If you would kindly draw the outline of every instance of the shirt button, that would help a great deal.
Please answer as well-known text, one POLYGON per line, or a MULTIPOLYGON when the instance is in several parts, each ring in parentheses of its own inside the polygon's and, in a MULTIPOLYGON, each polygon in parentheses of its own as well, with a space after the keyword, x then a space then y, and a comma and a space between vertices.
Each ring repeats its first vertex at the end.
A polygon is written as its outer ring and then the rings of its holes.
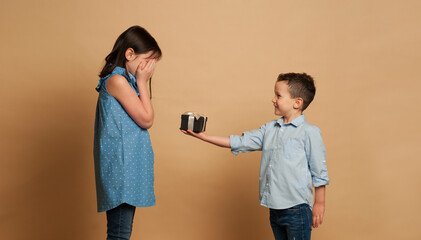
POLYGON ((266 182, 266 186, 269 186, 268 182, 267 184, 266 182))
POLYGON ((273 167, 271 166, 273 165, 269 165, 269 168, 273 167))

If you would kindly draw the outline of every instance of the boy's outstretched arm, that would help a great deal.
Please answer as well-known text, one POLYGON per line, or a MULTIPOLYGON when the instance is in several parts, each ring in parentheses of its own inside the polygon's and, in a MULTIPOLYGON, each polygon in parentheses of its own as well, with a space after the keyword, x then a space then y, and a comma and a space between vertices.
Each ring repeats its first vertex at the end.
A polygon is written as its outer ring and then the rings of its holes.
POLYGON ((322 224, 324 215, 325 207, 325 186, 315 187, 315 197, 312 214, 313 216, 313 226, 314 228, 318 228, 318 226, 322 224))
POLYGON ((197 138, 202 140, 206 142, 208 142, 221 147, 230 148, 230 141, 229 137, 213 136, 209 136, 204 132, 196 133, 191 130, 186 130, 188 131, 183 130, 179 130, 182 132, 186 134, 197 138))

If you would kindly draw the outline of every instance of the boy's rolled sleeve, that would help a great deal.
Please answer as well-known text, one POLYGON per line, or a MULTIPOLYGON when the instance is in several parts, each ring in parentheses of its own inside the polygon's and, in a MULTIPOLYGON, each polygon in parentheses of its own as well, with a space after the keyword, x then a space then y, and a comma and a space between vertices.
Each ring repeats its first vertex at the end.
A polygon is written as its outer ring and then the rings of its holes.
POLYGON ((237 135, 230 135, 230 142, 231 152, 235 155, 236 155, 240 152, 239 148, 240 150, 241 141, 241 137, 237 135))
POLYGON ((259 129, 253 130, 246 132, 243 133, 242 136, 234 135, 230 135, 230 142, 231 152, 236 155, 240 152, 244 152, 243 153, 257 150, 261 150, 263 145, 263 141, 265 129, 265 125, 259 129))
POLYGON ((328 173, 326 163, 326 152, 324 144, 322 139, 320 130, 316 127, 313 126, 307 134, 306 152, 309 166, 312 178, 312 183, 314 187, 318 187, 330 184, 329 183, 328 173))

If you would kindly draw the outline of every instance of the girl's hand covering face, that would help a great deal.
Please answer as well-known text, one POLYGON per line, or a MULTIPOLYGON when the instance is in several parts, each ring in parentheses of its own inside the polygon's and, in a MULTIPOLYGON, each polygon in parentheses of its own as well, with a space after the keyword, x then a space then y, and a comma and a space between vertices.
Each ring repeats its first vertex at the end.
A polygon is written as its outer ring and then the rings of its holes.
POLYGON ((156 66, 157 60, 158 59, 151 59, 148 61, 141 61, 137 67, 136 72, 136 79, 137 79, 145 83, 147 83, 151 78, 154 72, 156 66))

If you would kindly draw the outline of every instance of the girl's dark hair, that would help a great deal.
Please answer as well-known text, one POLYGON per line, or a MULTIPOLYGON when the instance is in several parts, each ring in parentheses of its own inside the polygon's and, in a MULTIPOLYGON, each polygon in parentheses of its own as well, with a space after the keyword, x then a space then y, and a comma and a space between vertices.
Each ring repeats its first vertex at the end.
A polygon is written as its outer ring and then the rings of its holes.
MULTIPOLYGON (((136 25, 129 28, 120 35, 117 39, 114 45, 112 50, 105 59, 105 64, 102 70, 99 75, 100 78, 103 78, 110 74, 116 66, 120 67, 125 68, 126 64, 125 52, 128 48, 132 48, 136 54, 142 54, 153 50, 153 54, 158 58, 162 57, 162 53, 156 41, 145 29, 141 27, 136 25)), ((151 91, 151 79, 148 84, 151 91)), ((129 76, 127 70, 126 68, 126 75, 129 76)))

